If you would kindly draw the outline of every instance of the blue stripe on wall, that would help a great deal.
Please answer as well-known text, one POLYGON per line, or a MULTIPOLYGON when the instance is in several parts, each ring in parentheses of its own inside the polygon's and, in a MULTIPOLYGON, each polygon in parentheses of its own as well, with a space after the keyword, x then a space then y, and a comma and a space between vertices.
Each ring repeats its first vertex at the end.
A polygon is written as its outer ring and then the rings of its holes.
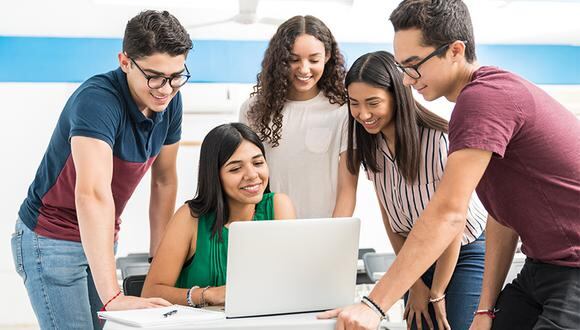
MULTIPOLYGON (((0 82, 80 82, 95 74, 108 71, 117 67, 117 54, 121 48, 121 39, 91 38, 8 37, 0 37, 0 82)), ((517 73, 538 84, 580 84, 580 46, 544 45, 479 45, 477 51, 480 64, 498 66, 517 73)), ((192 82, 228 83, 254 83, 268 41, 199 40, 194 42, 194 50, 190 53, 187 63, 192 75, 192 82)), ((357 57, 367 52, 384 49, 392 52, 392 44, 362 43, 341 43, 340 46, 348 63, 352 63, 357 57)))

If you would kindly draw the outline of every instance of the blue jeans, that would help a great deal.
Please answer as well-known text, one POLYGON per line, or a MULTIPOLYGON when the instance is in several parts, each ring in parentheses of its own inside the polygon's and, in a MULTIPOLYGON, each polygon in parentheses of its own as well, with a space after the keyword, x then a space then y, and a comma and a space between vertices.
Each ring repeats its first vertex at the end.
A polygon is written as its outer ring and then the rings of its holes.
POLYGON ((81 243, 71 241, 52 239, 37 235, 26 226, 19 217, 16 223, 15 231, 11 239, 12 254, 17 272, 23 279, 27 292, 41 329, 99 329, 103 326, 98 319, 96 312, 102 307, 102 303, 97 293, 89 266, 81 243))
MULTIPOLYGON (((477 309, 481 290, 484 268, 485 246, 485 235, 484 233, 475 241, 461 247, 457 264, 449 284, 445 292, 446 296, 445 302, 447 315, 447 319, 452 329, 456 330, 468 330, 473 318, 473 314, 477 309)), ((435 267, 433 264, 422 276, 423 282, 430 288, 432 283, 435 267)), ((434 328, 438 329, 436 320, 432 304, 429 304, 429 314, 434 324, 434 328)), ((429 329, 427 323, 423 320, 423 329, 429 329)), ((410 328, 417 329, 416 325, 414 321, 410 328)), ((408 292, 405 297, 405 304, 408 296, 408 292)))

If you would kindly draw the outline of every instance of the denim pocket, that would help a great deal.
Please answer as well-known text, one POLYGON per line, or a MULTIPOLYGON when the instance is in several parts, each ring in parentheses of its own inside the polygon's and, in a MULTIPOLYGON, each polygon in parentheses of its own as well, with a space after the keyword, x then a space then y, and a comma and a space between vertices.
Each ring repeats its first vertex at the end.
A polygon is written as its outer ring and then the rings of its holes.
POLYGON ((22 245, 22 241, 23 231, 21 228, 17 228, 15 232, 12 234, 11 241, 11 245, 14 264, 17 272, 22 278, 25 282, 26 276, 24 269, 23 262, 22 245))

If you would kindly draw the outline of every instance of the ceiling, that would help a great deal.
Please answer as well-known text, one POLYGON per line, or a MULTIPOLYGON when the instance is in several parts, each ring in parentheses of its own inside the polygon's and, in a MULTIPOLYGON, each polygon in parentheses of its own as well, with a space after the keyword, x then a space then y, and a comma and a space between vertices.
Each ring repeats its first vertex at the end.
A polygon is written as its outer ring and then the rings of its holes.
MULTIPOLYGON (((201 23, 227 19, 237 14, 239 9, 237 0, 59 0, 6 0, 0 6, 0 36, 55 36, 78 37, 122 37, 126 21, 143 9, 166 9, 178 17, 185 26, 193 26, 201 23)), ((580 45, 580 25, 577 20, 580 9, 580 0, 465 0, 471 11, 477 42, 487 44, 549 44, 580 45)), ((331 29, 340 42, 373 42, 388 43, 392 41, 393 31, 387 17, 400 0, 262 0, 258 2, 256 17, 283 20, 298 14, 312 14, 322 19, 331 29)), ((188 29, 193 39, 266 40, 275 32, 276 26, 268 24, 242 24, 233 22, 188 29)))

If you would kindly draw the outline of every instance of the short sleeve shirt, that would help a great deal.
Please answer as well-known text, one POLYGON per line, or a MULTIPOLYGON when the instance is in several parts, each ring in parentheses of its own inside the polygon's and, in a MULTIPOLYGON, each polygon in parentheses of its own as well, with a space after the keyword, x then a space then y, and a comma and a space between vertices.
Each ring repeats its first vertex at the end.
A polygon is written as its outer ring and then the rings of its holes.
MULTIPOLYGON (((336 203, 338 180, 338 169, 340 153, 345 152, 347 145, 347 134, 348 110, 346 105, 332 104, 322 91, 317 96, 309 100, 301 101, 287 101, 282 111, 283 116, 281 138, 277 147, 272 147, 271 143, 265 143, 266 158, 270 169, 270 187, 272 191, 285 193, 290 197, 294 204, 298 218, 322 218, 331 217, 336 203)), ((248 125, 247 112, 254 99, 250 99, 242 105, 240 113, 240 121, 248 125)))
POLYGON ((466 85, 459 95, 451 117, 449 130, 450 154, 459 150, 469 148, 492 151, 492 158, 476 190, 487 211, 498 221, 518 233, 522 241, 522 250, 527 256, 545 262, 563 266, 580 267, 580 124, 578 119, 548 94, 533 84, 514 74, 494 67, 481 67, 473 74, 472 81, 466 85))
POLYGON ((155 113, 152 118, 147 118, 140 112, 131 95, 124 72, 120 68, 107 73, 94 76, 82 84, 70 97, 60 116, 46 151, 25 199, 20 208, 19 216, 26 225, 40 235, 51 238, 75 241, 81 241, 76 213, 74 189, 76 181, 76 174, 71 152, 70 139, 75 136, 84 136, 104 141, 111 147, 113 154, 113 174, 111 187, 115 205, 115 231, 119 231, 120 216, 129 198, 145 173, 155 160, 163 145, 169 145, 178 142, 181 136, 182 106, 180 92, 175 96, 163 112, 155 113))

